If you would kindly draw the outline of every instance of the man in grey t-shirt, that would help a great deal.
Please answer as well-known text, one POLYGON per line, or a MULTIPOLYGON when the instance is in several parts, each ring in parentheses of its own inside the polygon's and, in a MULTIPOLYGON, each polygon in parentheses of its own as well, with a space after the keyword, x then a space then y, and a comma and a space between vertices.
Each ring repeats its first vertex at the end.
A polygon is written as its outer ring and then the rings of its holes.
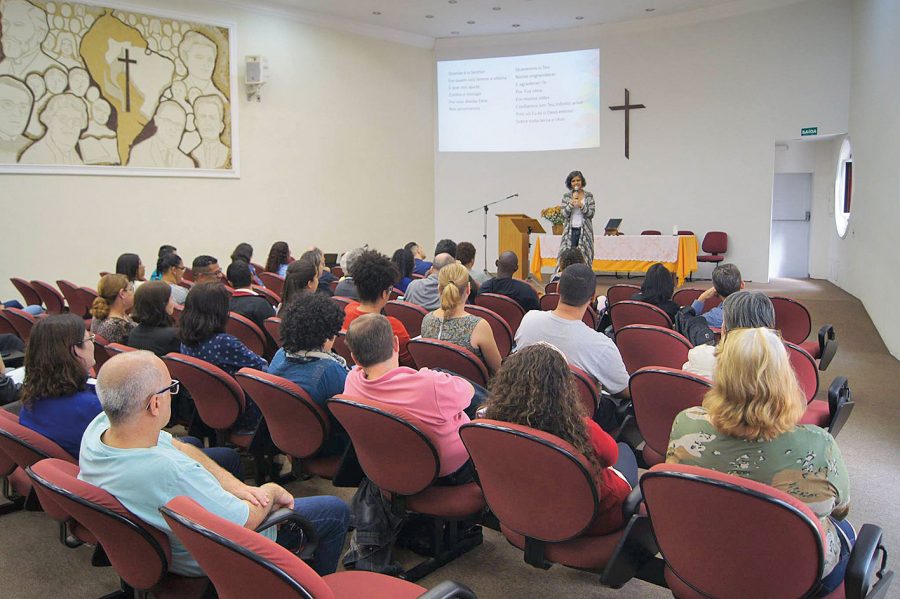
POLYGON ((423 307, 430 311, 435 310, 441 306, 440 299, 438 277, 438 273, 443 267, 456 262, 455 258, 447 253, 441 253, 436 255, 431 268, 425 278, 411 281, 408 286, 403 298, 406 301, 423 307))
POLYGON ((596 278, 591 268, 581 263, 570 266, 563 271, 559 283, 560 301, 557 308, 551 312, 543 311, 528 311, 518 329, 515 340, 517 349, 542 341, 551 343, 562 351, 570 363, 587 372, 597 380, 605 391, 617 397, 624 398, 628 396, 628 385, 629 377, 618 349, 607 336, 590 328, 581 320, 594 295, 596 284, 596 278))

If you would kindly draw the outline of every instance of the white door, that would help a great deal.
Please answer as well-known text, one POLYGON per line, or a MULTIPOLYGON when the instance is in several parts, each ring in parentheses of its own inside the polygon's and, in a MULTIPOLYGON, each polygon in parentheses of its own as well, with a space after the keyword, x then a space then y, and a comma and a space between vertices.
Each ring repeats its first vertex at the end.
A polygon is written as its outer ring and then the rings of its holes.
POLYGON ((775 174, 773 194, 772 225, 769 277, 809 278, 809 253, 810 215, 812 195, 813 177, 812 173, 793 173, 789 174, 775 174))

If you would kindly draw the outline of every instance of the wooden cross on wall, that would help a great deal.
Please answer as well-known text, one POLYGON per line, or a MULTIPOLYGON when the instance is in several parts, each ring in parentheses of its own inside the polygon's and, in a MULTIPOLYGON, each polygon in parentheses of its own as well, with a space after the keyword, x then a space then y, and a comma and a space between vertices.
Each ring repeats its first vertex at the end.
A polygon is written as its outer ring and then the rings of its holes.
POLYGON ((623 105, 615 106, 609 106, 610 110, 617 111, 624 111, 625 117, 625 155, 626 159, 630 159, 629 154, 630 124, 630 110, 635 109, 642 109, 647 107, 642 104, 630 104, 630 91, 625 87, 625 101, 623 105))
POLYGON ((126 48, 124 58, 118 58, 117 61, 125 63, 125 72, 126 80, 125 89, 126 103, 125 112, 131 112, 130 93, 130 65, 137 64, 137 61, 131 58, 130 57, 128 48, 126 48))

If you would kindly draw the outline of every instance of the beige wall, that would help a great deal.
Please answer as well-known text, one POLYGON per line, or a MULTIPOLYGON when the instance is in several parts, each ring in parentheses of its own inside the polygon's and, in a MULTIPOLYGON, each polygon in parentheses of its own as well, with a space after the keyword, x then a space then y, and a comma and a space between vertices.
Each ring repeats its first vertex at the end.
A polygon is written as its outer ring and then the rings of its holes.
MULTIPOLYGON (((248 103, 239 85, 241 179, 215 179, 0 175, 0 256, 0 298, 19 297, 7 280, 11 275, 55 281, 64 278, 95 287, 99 270, 111 270, 119 252, 138 252, 151 271, 159 244, 172 243, 187 262, 200 253, 211 253, 225 263, 236 242, 249 241, 256 249, 255 260, 263 262, 272 240, 288 240, 297 256, 311 243, 335 252, 363 242, 389 253, 412 238, 432 247, 434 215, 433 192, 433 53, 430 49, 389 42, 310 25, 284 16, 245 11, 227 3, 190 2, 190 15, 237 22, 238 60, 251 53, 268 57, 271 81, 262 89, 262 101, 248 103)), ((168 0, 144 5, 172 11, 181 11, 184 4, 168 0)))

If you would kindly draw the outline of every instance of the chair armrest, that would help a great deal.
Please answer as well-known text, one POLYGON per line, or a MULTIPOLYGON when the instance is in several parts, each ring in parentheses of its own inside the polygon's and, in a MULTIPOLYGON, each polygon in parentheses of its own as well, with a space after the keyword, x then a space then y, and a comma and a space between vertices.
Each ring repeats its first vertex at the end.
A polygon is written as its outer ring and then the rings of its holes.
POLYGON ((638 513, 643 500, 642 491, 640 486, 636 486, 631 492, 622 504, 622 510, 624 519, 626 522, 630 520, 632 516, 638 513))
POLYGON ((469 588, 463 584, 452 581, 443 581, 433 588, 419 596, 419 599, 477 599, 475 593, 469 588))
POLYGON ((830 415, 833 417, 837 410, 840 404, 850 399, 850 390, 847 377, 843 376, 837 376, 829 386, 827 394, 829 410, 830 415))
POLYGON ((298 556, 304 559, 311 559, 314 554, 319 542, 318 535, 312 523, 297 512, 289 508, 282 508, 273 512, 256 528, 256 532, 261 532, 274 526, 288 522, 293 523, 302 532, 301 549, 296 552, 298 556))
POLYGON ((844 584, 846 599, 860 599, 864 597, 871 599, 884 596, 893 576, 893 572, 886 571, 887 561, 887 552, 882 543, 882 529, 876 525, 866 524, 861 528, 850 554, 846 570, 844 584))
POLYGON ((836 334, 832 325, 826 324, 821 327, 818 332, 819 350, 819 370, 823 371, 827 369, 836 354, 838 347, 838 342, 836 338, 836 334))

